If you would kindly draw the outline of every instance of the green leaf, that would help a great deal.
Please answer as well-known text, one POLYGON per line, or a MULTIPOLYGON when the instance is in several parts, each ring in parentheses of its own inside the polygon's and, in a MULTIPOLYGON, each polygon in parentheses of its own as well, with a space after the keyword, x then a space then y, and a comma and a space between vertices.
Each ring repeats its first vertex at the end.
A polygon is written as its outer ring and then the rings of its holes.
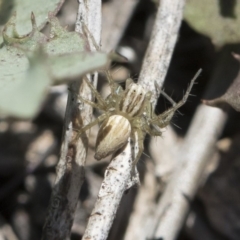
POLYGON ((39 1, 33 0, 0 0, 0 25, 4 25, 9 19, 11 15, 15 12, 17 12, 17 30, 20 35, 24 35, 30 33, 32 29, 31 23, 29 21, 32 12, 35 14, 36 18, 37 25, 39 29, 39 30, 43 28, 47 22, 48 20, 48 12, 52 12, 54 16, 60 9, 64 1, 65 0, 43 0, 39 1))
POLYGON ((49 16, 51 28, 50 38, 39 32, 35 20, 34 15, 32 15, 32 30, 28 35, 20 36, 16 30, 15 21, 15 16, 5 25, 3 32, 3 37, 4 41, 0 46, 0 114, 7 116, 12 116, 26 118, 32 117, 37 113, 46 93, 48 86, 65 82, 74 79, 86 73, 97 69, 106 65, 109 59, 109 55, 99 52, 88 52, 88 43, 84 37, 75 32, 68 32, 60 26, 58 20, 52 15, 49 16))
POLYGON ((240 1, 236 1, 204 0, 186 0, 184 15, 185 19, 193 29, 211 38, 213 43, 218 47, 229 43, 240 43, 240 33, 239 29, 240 23, 240 1))
POLYGON ((70 80, 74 79, 78 76, 82 75, 85 73, 90 72, 104 66, 109 61, 108 57, 109 56, 104 53, 99 52, 87 53, 81 52, 77 52, 75 53, 58 56, 54 56, 49 58, 49 67, 52 74, 52 76, 54 80, 53 84, 65 83, 69 81, 70 80))
MULTIPOLYGON (((240 71, 239 71, 237 76, 234 80, 233 82, 227 90, 221 97, 213 99, 214 100, 202 100, 203 103, 209 106, 216 107, 224 109, 229 105, 234 109, 239 112, 240 112, 240 71)), ((232 53, 233 57, 240 63, 240 55, 236 54, 237 53, 232 53)))
POLYGON ((20 117, 27 118, 31 117, 37 113, 39 105, 45 97, 46 91, 47 86, 51 83, 51 79, 49 75, 46 70, 46 58, 44 56, 42 51, 37 51, 29 58, 29 62, 26 61, 26 58, 22 57, 16 58, 15 52, 10 51, 8 55, 9 59, 12 56, 11 62, 17 61, 19 64, 13 64, 14 69, 10 69, 9 62, 3 62, 3 60, 0 56, 0 62, 6 63, 0 65, 0 71, 5 78, 0 77, 0 86, 1 90, 0 99, 0 111, 2 115, 7 115, 16 116, 20 117), (24 71, 21 70, 28 68, 24 71), (29 63, 29 67, 27 67, 29 63))

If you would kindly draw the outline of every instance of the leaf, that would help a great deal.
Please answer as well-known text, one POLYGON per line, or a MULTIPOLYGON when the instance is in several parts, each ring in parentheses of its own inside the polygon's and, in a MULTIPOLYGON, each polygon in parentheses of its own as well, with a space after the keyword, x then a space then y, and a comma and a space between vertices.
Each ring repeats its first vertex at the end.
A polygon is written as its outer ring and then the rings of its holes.
POLYGON ((184 19, 188 22, 191 27, 197 31, 211 38, 213 43, 218 47, 224 45, 228 43, 240 43, 240 33, 239 29, 240 21, 240 1, 234 1, 214 0, 208 1, 210 0, 186 0, 184 15, 184 19))
POLYGON ((65 0, 43 0, 39 1, 27 0, 0 0, 0 25, 4 25, 9 19, 11 15, 12 16, 14 12, 17 12, 17 21, 16 19, 17 24, 16 28, 19 34, 22 35, 26 35, 31 32, 32 28, 31 23, 28 21, 33 11, 36 16, 36 20, 39 30, 40 30, 44 27, 48 20, 48 12, 52 12, 54 16, 60 9, 64 1, 65 0))
MULTIPOLYGON (((39 104, 42 102, 46 93, 47 87, 51 82, 51 79, 49 75, 46 70, 46 58, 43 54, 42 49, 34 53, 29 59, 29 63, 24 59, 18 59, 19 63, 19 70, 16 65, 14 70, 18 70, 17 74, 14 77, 18 76, 18 81, 14 80, 10 68, 3 68, 5 75, 10 74, 11 78, 7 78, 7 82, 5 78, 0 78, 0 84, 2 89, 0 96, 0 112, 4 115, 21 116, 19 117, 27 118, 31 117, 37 113, 39 104), (29 68, 25 72, 20 70, 24 68, 29 64, 29 68)), ((16 60, 13 55, 12 61, 16 60)), ((0 63, 2 60, 0 57, 0 63)))
POLYGON ((50 57, 49 60, 49 67, 52 74, 52 76, 54 80, 54 84, 64 83, 68 82, 68 81, 76 78, 76 77, 100 68, 107 64, 108 60, 108 56, 104 53, 99 52, 87 53, 81 52, 77 52, 75 53, 58 56, 50 57))
MULTIPOLYGON (((211 100, 203 100, 202 102, 207 105, 215 107, 223 108, 227 105, 229 105, 235 109, 236 111, 240 111, 240 71, 239 71, 237 76, 231 85, 228 89, 225 94, 224 93, 221 97, 211 100)), ((240 55, 233 53, 233 57, 240 63, 240 55)))
POLYGON ((88 43, 84 37, 75 32, 68 32, 60 26, 57 18, 50 14, 49 16, 51 28, 51 36, 48 38, 38 30, 33 13, 32 15, 32 30, 28 35, 20 36, 16 29, 15 20, 15 16, 5 25, 3 32, 3 37, 4 41, 0 46, 0 114, 7 116, 11 116, 27 118, 33 117, 37 113, 42 102, 47 89, 51 85, 69 81, 86 73, 97 69, 106 65, 109 59, 107 54, 99 52, 88 52, 88 43))

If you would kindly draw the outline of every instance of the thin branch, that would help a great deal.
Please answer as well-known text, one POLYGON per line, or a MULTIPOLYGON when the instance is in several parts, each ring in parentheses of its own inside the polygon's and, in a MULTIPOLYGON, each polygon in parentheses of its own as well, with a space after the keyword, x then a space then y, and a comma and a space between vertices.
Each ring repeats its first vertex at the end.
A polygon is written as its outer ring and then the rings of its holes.
MULTIPOLYGON (((156 82, 160 87, 163 85, 174 49, 176 43, 179 30, 181 24, 184 4, 185 0, 160 0, 158 10, 150 40, 149 44, 143 63, 141 72, 139 78, 138 83, 142 85, 147 90, 153 92, 153 105, 155 105, 158 98, 158 92, 155 86, 156 82)), ((119 159, 119 161, 124 161, 124 159, 119 159)))
MULTIPOLYGON (((167 72, 167 70, 176 41, 178 31, 182 18, 183 1, 171 0, 161 0, 160 3, 151 40, 150 41, 150 45, 144 61, 143 68, 140 78, 141 79, 140 84, 143 84, 147 90, 154 90, 156 100, 157 96, 155 88, 155 80, 161 86, 167 72), (161 31, 161 29, 168 29, 168 31, 161 31), (164 44, 160 39, 165 39, 164 44), (162 56, 160 58, 159 56, 161 52, 162 56), (148 77, 145 81, 146 74, 148 77), (157 34, 160 30, 161 34, 157 34), (152 71, 155 74, 152 76, 152 71)), ((86 232, 85 233, 83 239, 106 239, 122 195, 127 188, 136 182, 138 182, 138 176, 136 176, 134 180, 130 180, 131 176, 132 162, 132 149, 129 141, 125 149, 114 158, 110 164, 106 173, 105 178, 100 191, 96 205, 90 217, 86 232)), ((134 146, 134 151, 137 151, 138 146, 134 146)))
MULTIPOLYGON (((121 161, 117 160, 121 154, 116 157, 117 158, 112 159, 105 173, 105 177, 101 186, 97 201, 88 222, 88 224, 84 234, 83 239, 100 239, 102 240, 107 238, 110 229, 124 191, 139 182, 138 174, 134 179, 131 179, 132 161, 130 145, 128 143, 123 153, 124 155, 124 161, 120 160, 121 161)), ((125 14, 120 14, 118 19, 120 22, 121 28, 115 28, 116 23, 116 18, 111 25, 111 27, 103 40, 103 45, 105 49, 115 48, 122 35, 137 1, 125 1, 119 5, 120 2, 114 1, 113 4, 119 7, 112 9, 121 13, 125 12, 125 14), (125 9, 127 5, 128 9, 125 9), (112 32, 114 27, 114 33, 112 32)), ((115 16, 117 12, 113 12, 111 16, 115 16)), ((121 155, 120 159, 123 158, 121 155)))
MULTIPOLYGON (((139 83, 143 85, 147 89, 153 92, 153 103, 155 106, 158 96, 157 91, 155 87, 155 81, 161 87, 163 84, 170 62, 172 55, 177 39, 178 33, 182 19, 183 10, 184 4, 184 0, 161 0, 159 4, 158 12, 156 18, 150 42, 144 60, 142 68, 139 79, 139 83)), ((145 209, 145 211, 142 211, 142 202, 140 198, 141 195, 144 195, 144 188, 140 190, 140 191, 137 197, 135 213, 139 212, 141 215, 135 214, 130 219, 129 227, 126 232, 125 239, 146 239, 146 233, 152 223, 151 219, 146 217, 152 215, 153 208, 145 209), (135 223, 136 221, 141 223, 138 227, 130 228, 132 226, 136 226, 135 223)), ((149 206, 149 198, 144 198, 143 201, 149 206)), ((146 175, 146 181, 149 179, 146 175)))
POLYGON ((146 161, 146 166, 147 170, 145 175, 144 178, 144 182, 141 186, 136 197, 133 211, 130 217, 130 218, 124 238, 124 240, 131 240, 135 239, 140 240, 146 240, 146 233, 151 226, 152 222, 150 216, 152 216, 155 210, 155 204, 154 203, 156 196, 157 183, 155 178, 153 166, 151 166, 151 162, 150 161, 146 161))
POLYGON ((161 88, 165 79, 177 39, 179 30, 181 24, 184 4, 186 2, 183 0, 159 0, 159 6, 158 11, 152 33, 151 38, 144 60, 138 82, 146 89, 153 93, 153 100, 154 105, 158 97, 158 93, 155 86, 155 81, 161 88))
POLYGON ((164 132, 162 137, 152 137, 149 146, 149 150, 151 157, 154 161, 155 165, 155 175, 160 178, 165 182, 167 182, 174 170, 178 163, 178 160, 174 157, 174 153, 178 150, 182 142, 182 139, 178 137, 176 133, 173 129, 172 127, 168 126, 164 132), (159 153, 161 153, 161 157, 159 157, 159 153))
POLYGON ((175 172, 167 186, 166 190, 160 200, 149 237, 161 237, 164 239, 171 240, 175 239, 185 219, 189 206, 190 202, 193 198, 200 183, 199 181, 210 155, 214 149, 214 145, 220 134, 226 119, 226 114, 222 112, 222 110, 201 105, 198 108, 188 133, 179 153, 179 159, 180 165, 175 171, 175 172))
MULTIPOLYGON (((105 172, 104 180, 101 186, 95 206, 92 212, 88 222, 87 228, 82 239, 85 240, 93 239, 100 240, 105 240, 108 235, 118 207, 120 203, 123 193, 135 183, 130 181, 131 173, 132 166, 131 155, 131 149, 125 149, 125 152, 129 154, 124 156, 129 161, 118 162, 117 158, 113 158, 110 163, 105 172)), ((130 148, 130 144, 127 144, 126 148, 130 148)))
POLYGON ((150 148, 149 150, 151 154, 151 156, 155 164, 153 168, 150 161, 146 161, 146 166, 147 170, 145 174, 144 180, 139 190, 134 204, 134 208, 130 218, 129 223, 123 240, 133 240, 131 239, 145 240, 148 232, 152 225, 152 217, 156 209, 156 195, 160 193, 156 192, 159 188, 159 184, 156 180, 156 175, 165 181, 166 181, 170 178, 173 171, 177 165, 177 160, 174 156, 174 150, 180 146, 179 142, 176 135, 173 130, 174 129, 168 127, 165 134, 163 138, 160 137, 151 139, 150 148), (159 153, 161 153, 161 157, 159 157, 159 153))
MULTIPOLYGON (((90 89, 84 84, 80 85, 80 80, 71 84, 66 111, 64 128, 63 133, 63 138, 60 157, 57 167, 57 175, 50 202, 47 217, 43 229, 43 234, 42 239, 69 239, 75 211, 81 186, 84 179, 84 168, 88 144, 87 135, 84 136, 77 141, 75 141, 76 133, 73 129, 78 129, 82 126, 91 121, 92 109, 90 106, 86 106, 80 111, 80 107, 76 92, 80 89, 80 95, 87 99, 92 99, 92 95, 90 89)), ((79 0, 79 7, 75 31, 81 32, 83 22, 86 25, 98 43, 100 38, 101 16, 101 0, 88 0, 90 1, 79 0)), ((91 51, 93 48, 91 42, 90 44, 91 51)))
MULTIPOLYGON (((192 200, 200 184, 201 177, 209 159, 214 151, 216 142, 221 133, 227 118, 227 114, 222 111, 222 110, 201 105, 200 105, 197 110, 184 142, 180 149, 177 153, 179 165, 168 184, 166 189, 158 204, 151 230, 149 232, 149 236, 156 238, 163 238, 169 240, 177 239, 176 238, 183 224, 189 209, 191 200, 192 200)), ((226 53, 224 50, 219 57, 218 62, 215 69, 208 89, 206 95, 213 92, 216 88, 216 85, 228 78, 223 75, 229 69, 228 62, 226 58, 226 53)))

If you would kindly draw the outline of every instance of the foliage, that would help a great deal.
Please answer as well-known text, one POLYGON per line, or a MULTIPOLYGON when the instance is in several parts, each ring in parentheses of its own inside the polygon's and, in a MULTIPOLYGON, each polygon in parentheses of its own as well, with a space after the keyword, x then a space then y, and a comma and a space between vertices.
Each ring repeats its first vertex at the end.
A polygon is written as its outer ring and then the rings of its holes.
MULTIPOLYGON (((203 103, 210 106, 216 107, 225 108, 226 105, 229 105, 237 111, 240 111, 240 71, 239 71, 237 76, 226 92, 226 93, 221 96, 221 97, 213 99, 214 100, 203 100, 203 103)), ((239 62, 240 62, 240 55, 233 53, 233 57, 239 62)))
POLYGON ((184 14, 185 19, 193 29, 211 38, 212 42, 217 46, 222 46, 229 43, 238 43, 240 40, 239 24, 240 24, 240 1, 230 0, 226 1, 222 0, 214 0, 210 1, 206 0, 187 0, 185 9, 184 14))
POLYGON ((20 36, 16 24, 16 13, 4 27, 2 33, 3 41, 0 47, 0 114, 6 116, 12 116, 24 118, 31 118, 37 113, 49 86, 75 79, 83 74, 101 67, 107 63, 109 55, 99 52, 90 53, 87 39, 75 32, 69 32, 61 26, 52 12, 48 16, 48 20, 51 27, 50 38, 39 31, 34 14, 31 15, 32 30, 28 34, 20 36))
POLYGON ((36 17, 36 21, 39 28, 39 30, 43 28, 49 19, 47 17, 49 12, 52 12, 54 16, 60 9, 64 1, 64 0, 39 1, 25 0, 0 0, 0 25, 3 25, 7 23, 10 18, 14 13, 15 12, 17 12, 16 26, 19 34, 22 35, 30 33, 32 30, 31 22, 29 21, 29 17, 33 11, 36 17))

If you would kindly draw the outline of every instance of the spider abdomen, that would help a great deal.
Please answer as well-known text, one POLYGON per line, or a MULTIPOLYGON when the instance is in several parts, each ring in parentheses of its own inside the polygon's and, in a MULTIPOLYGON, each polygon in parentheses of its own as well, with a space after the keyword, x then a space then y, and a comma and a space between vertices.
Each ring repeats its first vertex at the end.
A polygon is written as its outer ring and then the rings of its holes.
POLYGON ((131 133, 131 127, 130 123, 128 119, 120 115, 112 115, 102 123, 97 136, 96 145, 96 150, 95 155, 94 157, 98 160, 99 160, 106 157, 115 152, 126 144, 129 137, 131 133))

